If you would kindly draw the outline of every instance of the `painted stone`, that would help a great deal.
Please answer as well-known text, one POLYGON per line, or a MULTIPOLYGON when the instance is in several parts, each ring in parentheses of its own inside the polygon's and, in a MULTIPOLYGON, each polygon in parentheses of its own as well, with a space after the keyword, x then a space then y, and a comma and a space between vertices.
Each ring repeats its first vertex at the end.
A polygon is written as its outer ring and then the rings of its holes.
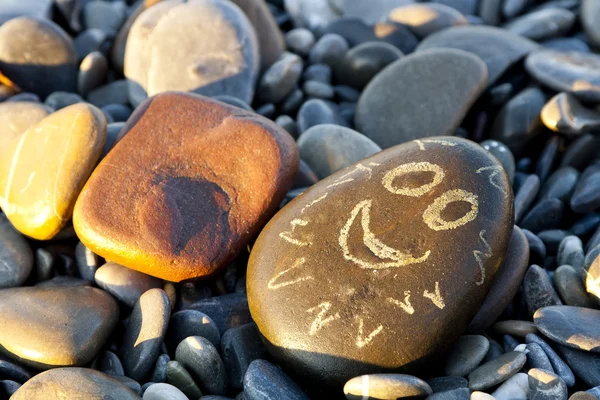
POLYGON ((414 141, 386 150, 335 173, 310 188, 281 210, 263 230, 252 250, 247 271, 247 289, 250 312, 276 361, 314 380, 327 375, 328 384, 341 386, 353 376, 388 371, 411 373, 423 367, 462 333, 481 305, 503 260, 513 228, 513 200, 506 173, 495 157, 473 142, 453 137, 436 137, 414 141))
POLYGON ((96 254, 127 267, 170 281, 179 281, 211 274, 231 261, 259 231, 275 211, 292 183, 298 168, 298 152, 293 138, 274 123, 253 113, 193 94, 169 92, 157 95, 140 105, 123 128, 115 146, 100 163, 88 181, 77 201, 73 220, 75 229, 82 243, 96 254))
POLYGON ((48 116, 22 134, 18 140, 13 140, 0 155, 0 206, 15 228, 24 234, 39 240, 52 239, 70 220, 75 202, 82 188, 101 155, 106 139, 106 120, 101 111, 92 105, 81 103, 67 107, 48 116))

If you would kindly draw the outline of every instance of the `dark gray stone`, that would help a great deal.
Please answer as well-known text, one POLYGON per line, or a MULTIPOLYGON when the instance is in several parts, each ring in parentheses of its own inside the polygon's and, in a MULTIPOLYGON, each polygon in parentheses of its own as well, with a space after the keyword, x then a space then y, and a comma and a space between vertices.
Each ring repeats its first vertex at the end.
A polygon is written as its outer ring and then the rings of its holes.
POLYGON ((513 182, 515 174, 515 169, 516 169, 514 157, 511 151, 507 146, 500 142, 496 140, 485 140, 479 144, 487 150, 498 159, 503 166, 508 176, 511 183, 513 182))
POLYGON ((309 55, 310 51, 314 45, 316 41, 314 34, 310 30, 303 28, 297 28, 291 30, 285 34, 285 38, 286 44, 289 50, 301 56, 305 57, 309 55))
POLYGON ((452 347, 445 364, 445 373, 450 376, 466 376, 475 370, 479 365, 487 353, 490 345, 488 339, 480 335, 465 335, 460 337, 456 343, 452 347))
POLYGON ((538 41, 564 35, 569 31, 575 22, 576 18, 575 14, 568 10, 557 8, 546 8, 523 15, 505 24, 504 28, 510 31, 533 40, 538 41))
POLYGON ((568 202, 574 190, 579 178, 579 172, 573 167, 566 166, 558 169, 551 175, 549 177, 541 188, 539 195, 539 200, 543 200, 551 198, 557 198, 564 202, 568 202))
POLYGON ((177 361, 169 361, 167 364, 167 383, 174 386, 186 395, 189 399, 196 399, 203 395, 201 391, 188 371, 177 361))
POLYGON ((33 375, 19 365, 2 359, 0 359, 0 380, 9 380, 14 381, 20 383, 24 383, 29 380, 33 375))
POLYGON ((97 88, 89 92, 87 96, 87 100, 98 107, 103 107, 112 104, 129 104, 128 86, 129 87, 128 81, 123 79, 124 80, 118 80, 97 88))
POLYGON ((312 48, 309 55, 309 60, 311 64, 317 64, 319 63, 328 65, 333 67, 340 62, 349 48, 349 46, 345 39, 341 36, 336 34, 324 34, 315 44, 312 48))
POLYGON ((340 0, 342 13, 346 17, 353 17, 362 19, 365 23, 375 23, 385 17, 389 12, 398 7, 413 3, 415 0, 375 0, 368 3, 360 1, 348 0, 340 0))
POLYGON ((279 399, 300 400, 309 400, 308 396, 300 389, 294 381, 290 378, 278 367, 265 360, 255 360, 250 364, 244 377, 243 385, 244 387, 244 396, 245 400, 275 400, 279 399))
POLYGON ((427 380, 428 385, 429 385, 434 393, 444 392, 456 389, 464 388, 468 388, 468 382, 465 378, 456 376, 441 376, 443 377, 438 377, 427 380))
POLYGON ((550 306, 539 309, 534 316, 534 322, 536 326, 544 335, 552 340, 561 344, 575 349, 596 352, 600 352, 600 311, 592 309, 569 306, 550 306))
POLYGON ((407 56, 391 64, 375 77, 364 90, 358 103, 355 121, 357 129, 384 149, 411 140, 432 136, 453 134, 471 106, 484 89, 487 77, 486 68, 482 61, 473 55, 463 51, 451 49, 434 49, 407 56), (430 115, 430 110, 436 110, 435 116, 430 115))
POLYGON ((538 176, 533 174, 527 176, 516 193, 515 196, 515 221, 519 222, 531 206, 537 197, 540 187, 540 180, 538 176))
POLYGON ((600 28, 598 25, 598 21, 600 18, 600 7, 598 2, 593 0, 581 0, 581 7, 579 15, 582 26, 590 40, 597 46, 600 46, 600 28))
POLYGON ((212 343, 206 339, 200 336, 191 336, 180 342, 176 349, 175 358, 185 368, 193 375, 203 393, 212 394, 226 394, 227 378, 225 368, 222 360, 219 355, 218 351, 212 343))
POLYGON ((110 351, 105 351, 100 354, 95 362, 96 369, 110 376, 125 376, 123 366, 118 356, 114 353, 110 351))
POLYGON ((529 314, 532 315, 540 308, 550 306, 561 305, 562 303, 554 289, 550 278, 544 269, 536 265, 531 265, 525 275, 523 283, 525 298, 529 314))
POLYGON ((53 0, 32 0, 28 1, 14 0, 3 0, 0 6, 0 25, 16 17, 33 17, 43 19, 50 19, 52 10, 53 0))
POLYGON ((459 388, 446 391, 434 393, 426 398, 426 400, 470 400, 470 392, 468 388, 459 388))
POLYGON ((528 368, 535 368, 543 370, 550 372, 554 372, 553 368, 550 362, 548 357, 544 351, 541 346, 536 343, 529 343, 526 345, 527 365, 528 368))
POLYGON ((197 310, 183 310, 173 314, 171 317, 165 339, 165 342, 170 350, 174 351, 182 340, 190 336, 201 336, 210 341, 217 349, 220 345, 221 336, 218 328, 214 321, 207 315, 197 310))
POLYGON ((560 226, 563 216, 564 210, 564 206, 563 202, 555 198, 542 200, 533 207, 523 218, 519 225, 522 229, 526 229, 534 233, 537 233, 543 230, 554 229, 560 226))
POLYGON ((160 383, 166 382, 167 378, 167 365, 171 358, 166 354, 161 354, 157 359, 150 379, 151 382, 160 383))
POLYGON ((567 148, 562 158, 560 166, 572 166, 581 172, 597 154, 596 150, 599 145, 600 147, 600 136, 595 136, 590 134, 586 134, 574 140, 567 148))
POLYGON ((563 92, 556 95, 548 101, 542 110, 541 115, 541 119, 548 128, 556 132, 559 132, 566 136, 572 137, 576 137, 586 133, 600 130, 600 112, 586 107, 579 102, 576 97, 568 93, 563 92))
POLYGON ((541 45, 547 48, 555 50, 568 52, 571 51, 576 51, 585 53, 589 53, 591 52, 590 48, 587 43, 580 39, 573 37, 560 37, 558 38, 550 39, 542 42, 541 45))
POLYGON ((317 81, 307 81, 302 85, 302 89, 306 95, 310 98, 317 98, 326 100, 330 100, 334 98, 335 94, 334 88, 331 85, 317 81))
POLYGON ((585 169, 581 176, 570 201, 571 209, 576 212, 581 213, 593 212, 600 207, 600 162, 596 162, 585 169))
POLYGON ((559 375, 565 382, 567 386, 571 387, 575 385, 575 377, 570 367, 559 356, 546 341, 545 341, 538 335, 534 333, 526 335, 526 342, 538 344, 545 352, 550 362, 555 373, 559 375))
POLYGON ((517 351, 512 351, 501 356, 495 360, 493 360, 479 367, 469 375, 469 388, 472 390, 485 390, 505 381, 518 372, 526 363, 526 357, 524 353, 517 351))
POLYGON ((536 173, 539 177, 541 182, 544 183, 553 168, 556 161, 559 155, 560 149, 563 143, 563 139, 559 136, 555 135, 550 138, 546 143, 538 159, 536 166, 536 173))
POLYGON ((24 283, 32 271, 34 260, 33 253, 27 241, 12 225, 4 215, 0 215, 0 289, 5 288, 20 286, 24 283))
POLYGON ((572 370, 574 374, 589 386, 592 387, 600 385, 600 354, 586 351, 580 351, 565 346, 557 345, 556 348, 564 360, 572 370))
POLYGON ((229 329, 223 336, 221 344, 222 357, 230 384, 233 388, 239 390, 243 389, 243 380, 247 370, 251 362, 257 359, 262 359, 266 358, 267 353, 255 324, 251 323, 235 328, 229 329))
POLYGON ((108 62, 106 58, 102 53, 96 51, 87 55, 80 64, 77 82, 77 90, 82 96, 86 96, 91 91, 102 85, 106 80, 108 72, 108 62))
POLYGON ((56 111, 74 104, 76 104, 85 101, 78 94, 74 93, 64 92, 58 91, 52 93, 46 98, 45 103, 47 106, 56 111))
POLYGON ((576 270, 569 265, 562 265, 555 271, 554 278, 554 283, 559 294, 565 304, 572 306, 590 308, 594 308, 597 303, 586 291, 586 289, 581 279, 582 273, 581 269, 576 270))
POLYGON ((88 2, 85 2, 82 11, 82 18, 84 26, 88 29, 98 29, 109 34, 116 35, 127 16, 126 4, 121 1, 108 2, 97 0, 93 0, 88 2))
POLYGON ((92 52, 98 52, 105 54, 111 45, 111 40, 109 34, 99 29, 87 29, 79 34, 74 38, 73 43, 77 56, 77 60, 82 60, 92 52))

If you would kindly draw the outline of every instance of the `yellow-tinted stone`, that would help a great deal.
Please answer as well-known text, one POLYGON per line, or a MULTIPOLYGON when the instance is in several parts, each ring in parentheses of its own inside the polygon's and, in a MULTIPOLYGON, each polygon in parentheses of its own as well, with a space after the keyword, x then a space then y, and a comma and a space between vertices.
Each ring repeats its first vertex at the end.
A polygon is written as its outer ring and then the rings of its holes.
POLYGON ((73 208, 78 195, 101 155, 106 139, 106 121, 101 111, 92 105, 80 103, 65 108, 48 116, 22 134, 19 140, 13 140, 0 155, 0 206, 13 225, 24 234, 39 240, 51 239, 64 227, 71 217, 73 208))
POLYGON ((0 103, 0 149, 4 149, 9 143, 17 138, 29 128, 39 122, 49 114, 48 109, 39 103, 31 102, 11 102, 6 102, 0 103))

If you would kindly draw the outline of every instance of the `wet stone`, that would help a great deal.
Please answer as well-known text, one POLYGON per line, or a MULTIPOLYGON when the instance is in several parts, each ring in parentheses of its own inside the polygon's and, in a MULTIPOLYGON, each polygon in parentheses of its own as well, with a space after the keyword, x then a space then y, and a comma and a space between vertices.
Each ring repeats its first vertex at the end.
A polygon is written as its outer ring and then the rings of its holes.
POLYGON ((518 373, 513 376, 500 385, 497 389, 492 392, 492 396, 497 400, 528 400, 528 378, 527 374, 523 373, 518 373))
POLYGON ((576 18, 575 14, 568 10, 557 8, 546 8, 526 14, 514 19, 503 26, 507 30, 536 41, 547 39, 558 36, 562 36, 568 32, 575 22, 576 18))
POLYGON ((559 377, 551 372, 535 368, 528 370, 528 379, 530 392, 528 397, 533 400, 567 400, 568 396, 566 383, 559 377))
POLYGON ((382 150, 375 143, 363 135, 351 129, 335 125, 327 124, 322 124, 314 126, 302 133, 297 143, 299 148, 300 156, 311 168, 317 175, 321 179, 325 178, 330 175, 378 152, 382 150))
POLYGON ((100 267, 96 272, 94 278, 97 285, 111 294, 117 299, 130 307, 134 306, 142 294, 148 290, 161 287, 161 281, 153 277, 125 267, 113 262, 108 262, 100 267))
POLYGON ((13 227, 9 221, 2 215, 0 218, 0 288, 5 288, 21 286, 29 276, 33 268, 34 260, 32 249, 24 237, 17 231, 13 227))
POLYGON ((255 360, 250 365, 244 377, 244 396, 245 400, 277 399, 285 398, 291 400, 308 400, 308 397, 286 373, 277 366, 265 360, 255 360))
POLYGON ((198 336, 193 336, 185 339, 177 346, 175 359, 193 375, 203 393, 214 394, 225 394, 226 390, 227 378, 224 365, 216 348, 205 338, 198 336))
POLYGON ((543 307, 558 305, 561 305, 562 303, 552 285, 551 279, 546 271, 542 268, 536 265, 531 265, 525 275, 523 282, 526 302, 529 315, 533 315, 537 310, 543 307))
POLYGON ((63 398, 83 398, 91 400, 101 400, 109 398, 124 400, 139 400, 139 397, 127 387, 114 378, 97 371, 85 368, 57 368, 37 375, 22 386, 16 392, 11 398, 17 400, 51 400, 63 398))
POLYGON ((189 398, 198 398, 203 395, 194 380, 188 371, 177 361, 169 361, 167 364, 167 383, 174 386, 182 392, 189 398))
MULTIPOLYGON (((428 36, 419 45, 417 51, 435 48, 452 48, 467 51, 476 55, 484 61, 487 67, 488 74, 487 85, 492 85, 510 67, 538 47, 536 43, 519 35, 502 29, 489 26, 455 26, 428 36)), ((488 3, 500 3, 500 0, 488 0, 481 3, 483 8, 488 3)))
POLYGON ((474 370, 475 370, 487 353, 490 345, 488 339, 480 335, 466 335, 460 337, 456 343, 453 346, 449 355, 448 356, 445 367, 445 373, 450 376, 466 376, 474 370))
POLYGON ((578 52, 561 52, 548 49, 544 49, 530 54, 526 59, 525 66, 530 75, 541 83, 556 91, 570 93, 582 101, 600 102, 600 56, 593 54, 589 54, 578 52))
POLYGON ((229 329, 223 336, 221 346, 221 352, 228 378, 229 384, 234 388, 239 390, 243 389, 243 379, 251 362, 257 359, 265 359, 267 355, 265 348, 255 324, 251 323, 235 328, 229 329))
POLYGON ((357 129, 384 149, 399 144, 424 137, 453 134, 471 106, 485 87, 487 76, 486 67, 480 59, 466 52, 452 49, 436 49, 425 52, 418 52, 402 58, 391 64, 371 81, 362 93, 357 106, 355 121, 357 129), (433 108, 437 111, 433 118, 429 113, 433 108), (399 114, 398 109, 404 110, 399 114))
POLYGON ((1 25, 0 32, 0 68, 3 74, 23 90, 32 92, 44 98, 53 92, 60 91, 75 92, 77 75, 76 53, 71 39, 60 27, 49 20, 26 17, 20 17, 11 20, 1 25))
POLYGON ((124 369, 127 376, 141 382, 151 371, 158 357, 163 340, 166 333, 170 315, 169 299, 164 291, 160 289, 151 289, 143 293, 135 305, 127 323, 122 344, 120 348, 120 353, 123 360, 124 369))
POLYGON ((0 331, 0 344, 6 353, 23 364, 43 369, 59 366, 75 366, 84 365, 95 357, 110 335, 118 320, 119 311, 116 301, 105 292, 94 288, 79 286, 77 287, 34 287, 7 289, 0 291, 0 322, 4 328, 0 331))
POLYGON ((464 139, 440 137, 405 144, 379 153, 332 175, 313 186, 278 213, 262 232, 252 250, 247 275, 248 299, 253 317, 277 361, 290 368, 301 365, 304 373, 312 378, 327 365, 327 378, 331 384, 342 384, 352 377, 402 367, 416 360, 423 362, 438 349, 449 345, 465 328, 479 308, 502 262, 512 230, 512 198, 506 174, 498 161, 480 146, 464 139), (405 231, 407 225, 421 244, 415 248, 396 233, 405 231), (413 273, 410 264, 428 270, 427 278, 413 273), (444 258, 443 274, 435 268, 438 257, 444 258), (451 245, 458 239, 464 244, 458 248, 451 245), (423 196, 430 200, 425 204, 417 199, 423 196), (317 240, 317 237, 334 237, 332 240, 317 240), (396 345, 401 336, 403 343, 401 349, 396 345), (429 337, 415 332, 433 332, 429 337), (454 201, 463 203, 460 208, 452 205, 454 201))
POLYGON ((171 90, 190 91, 208 96, 223 94, 232 95, 248 103, 252 101, 260 64, 258 40, 254 29, 242 10, 230 2, 223 2, 211 0, 196 0, 188 3, 172 2, 162 2, 143 11, 134 22, 128 35, 125 56, 125 76, 130 80, 129 95, 132 104, 136 106, 148 96, 171 90))
POLYGON ((121 131, 117 146, 109 152, 97 167, 78 199, 73 218, 74 227, 82 243, 99 255, 141 272, 174 282, 212 274, 229 263, 246 245, 272 214, 291 185, 298 167, 297 149, 291 136, 272 122, 253 113, 193 94, 169 92, 155 96, 140 106, 121 131), (130 173, 116 176, 114 165, 130 173), (107 178, 111 183, 110 188, 105 185, 107 178), (180 145, 182 141, 188 143, 184 148, 180 145), (200 155, 202 163, 195 161, 200 155), (246 134, 236 135, 241 130, 246 134), (190 117, 179 118, 184 114, 190 117))
POLYGON ((421 398, 432 394, 432 390, 426 382, 414 376, 399 374, 374 374, 360 376, 353 378, 346 383, 344 387, 344 393, 347 399, 353 400, 356 399, 373 399, 392 400, 404 398, 421 398))
POLYGON ((586 107, 579 102, 576 97, 568 93, 559 93, 548 101, 541 112, 541 118, 545 126, 554 131, 570 136, 577 136, 585 133, 600 130, 600 112, 594 110, 586 107))
POLYGON ((469 388, 472 390, 484 390, 494 386, 507 380, 519 371, 524 365, 526 361, 526 357, 523 352, 516 351, 512 351, 501 356, 495 360, 493 360, 479 367, 469 375, 469 388))

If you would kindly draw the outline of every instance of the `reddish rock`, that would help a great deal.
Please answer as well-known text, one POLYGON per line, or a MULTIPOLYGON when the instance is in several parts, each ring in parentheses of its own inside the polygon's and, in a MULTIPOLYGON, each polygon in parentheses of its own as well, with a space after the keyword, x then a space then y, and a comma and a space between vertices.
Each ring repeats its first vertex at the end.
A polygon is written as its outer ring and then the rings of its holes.
POLYGON ((168 92, 148 99, 139 106, 122 130, 117 144, 101 162, 84 188, 75 206, 74 217, 75 230, 83 243, 95 253, 125 266, 170 281, 178 281, 210 275, 231 261, 259 231, 273 213, 291 185, 298 168, 299 158, 293 138, 274 123, 253 113, 193 94, 168 92))

